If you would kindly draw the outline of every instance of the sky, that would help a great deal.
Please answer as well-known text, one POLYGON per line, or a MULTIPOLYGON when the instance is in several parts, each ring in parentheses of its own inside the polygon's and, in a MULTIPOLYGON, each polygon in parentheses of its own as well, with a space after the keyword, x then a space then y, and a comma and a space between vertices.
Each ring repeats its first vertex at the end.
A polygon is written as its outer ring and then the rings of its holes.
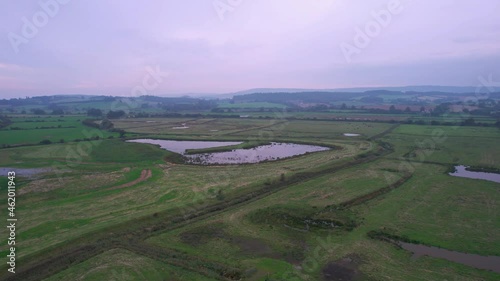
POLYGON ((136 96, 146 94, 167 96, 197 93, 229 93, 252 88, 308 88, 317 89, 355 87, 425 85, 476 86, 480 77, 489 77, 500 82, 500 0, 369 0, 156 0, 142 1, 120 0, 52 0, 26 1, 0 0, 0 97, 4 98, 59 94, 86 94, 136 96))

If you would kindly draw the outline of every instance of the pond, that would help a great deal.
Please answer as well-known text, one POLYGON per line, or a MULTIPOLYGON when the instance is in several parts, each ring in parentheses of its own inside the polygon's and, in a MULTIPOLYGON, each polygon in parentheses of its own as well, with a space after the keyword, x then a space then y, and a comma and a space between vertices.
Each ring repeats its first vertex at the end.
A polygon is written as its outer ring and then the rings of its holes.
POLYGON ((23 177, 31 177, 44 173, 49 172, 52 170, 48 168, 18 168, 0 167, 0 176, 7 176, 8 172, 12 172, 13 170, 16 174, 16 177, 22 176, 23 177))
POLYGON ((360 136, 360 134, 354 133, 345 133, 342 135, 349 137, 353 137, 360 136))
POLYGON ((399 242, 398 244, 404 249, 409 251, 413 253, 413 257, 417 258, 421 256, 428 256, 438 258, 442 258, 450 261, 455 262, 474 267, 475 268, 489 270, 500 273, 500 256, 483 256, 474 254, 470 254, 453 251, 448 250, 435 247, 399 242))
POLYGON ((495 173, 479 172, 468 171, 467 168, 469 167, 462 165, 458 165, 460 166, 455 166, 455 172, 451 173, 449 173, 449 175, 459 177, 463 177, 473 179, 481 179, 495 182, 500 183, 500 174, 495 173))
POLYGON ((321 146, 287 143, 278 143, 274 142, 268 145, 263 145, 248 149, 235 149, 230 151, 187 155, 185 153, 187 149, 195 149, 219 147, 241 144, 243 142, 197 141, 184 141, 164 140, 142 139, 130 140, 129 142, 145 143, 158 145, 164 149, 181 154, 185 157, 187 162, 191 164, 201 164, 205 165, 214 164, 236 164, 257 163, 265 161, 273 161, 285 158, 301 155, 308 153, 330 150, 330 148, 321 146))
POLYGON ((189 149, 199 149, 219 147, 235 145, 241 144, 242 142, 218 141, 184 141, 170 140, 148 139, 137 139, 133 140, 126 141, 129 142, 141 143, 159 145, 163 149, 171 151, 176 153, 183 154, 189 149))
POLYGON ((289 143, 276 143, 274 142, 268 145, 264 145, 249 149, 237 149, 225 152, 207 153, 201 154, 187 155, 188 161, 189 163, 198 164, 236 164, 257 163, 265 161, 273 161, 314 152, 329 150, 331 148, 312 145, 308 145, 289 143))

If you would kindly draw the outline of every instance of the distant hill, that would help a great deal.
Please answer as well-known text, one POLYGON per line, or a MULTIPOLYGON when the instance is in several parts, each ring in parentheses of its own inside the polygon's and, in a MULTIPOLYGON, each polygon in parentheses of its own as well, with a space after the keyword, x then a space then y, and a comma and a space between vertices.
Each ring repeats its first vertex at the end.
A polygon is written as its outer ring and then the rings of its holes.
POLYGON ((291 93, 314 92, 332 92, 355 93, 359 93, 371 91, 383 91, 406 92, 412 92, 455 93, 475 93, 477 90, 483 93, 487 92, 489 90, 496 92, 500 92, 500 87, 494 87, 490 89, 483 87, 479 89, 471 86, 467 87, 455 86, 442 86, 423 85, 419 86, 386 87, 368 87, 346 88, 322 89, 289 88, 257 88, 219 95, 221 97, 230 98, 234 96, 258 93, 291 93))

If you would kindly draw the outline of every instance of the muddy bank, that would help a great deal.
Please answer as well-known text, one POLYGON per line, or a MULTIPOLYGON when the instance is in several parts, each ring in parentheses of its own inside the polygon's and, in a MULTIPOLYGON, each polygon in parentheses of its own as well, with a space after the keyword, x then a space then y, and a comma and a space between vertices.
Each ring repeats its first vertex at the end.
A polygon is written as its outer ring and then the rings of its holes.
POLYGON ((461 177, 473 179, 480 179, 500 183, 500 174, 498 173, 484 172, 480 172, 471 170, 468 166, 460 165, 458 166, 454 166, 455 170, 453 173, 449 173, 449 175, 457 177, 461 177))
POLYGON ((436 258, 440 258, 470 266, 479 269, 489 270, 495 272, 500 273, 500 256, 483 256, 474 254, 470 254, 453 251, 440 248, 434 247, 418 244, 414 244, 402 242, 397 242, 398 245, 404 249, 413 253, 413 258, 418 258, 422 256, 428 256, 436 258))
POLYGON ((358 268, 361 263, 361 258, 355 255, 351 255, 341 259, 337 261, 328 263, 322 270, 322 274, 323 280, 328 281, 355 281, 360 280, 364 277, 358 268))

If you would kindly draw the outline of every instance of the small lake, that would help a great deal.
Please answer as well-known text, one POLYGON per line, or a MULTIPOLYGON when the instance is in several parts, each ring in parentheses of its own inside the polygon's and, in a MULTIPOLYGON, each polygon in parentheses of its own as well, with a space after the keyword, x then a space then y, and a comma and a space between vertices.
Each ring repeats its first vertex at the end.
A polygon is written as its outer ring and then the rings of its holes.
POLYGON ((132 142, 152 144, 158 145, 164 149, 181 154, 185 157, 187 162, 193 164, 200 164, 204 165, 217 164, 236 164, 257 163, 265 161, 273 161, 314 152, 330 150, 330 148, 321 146, 287 143, 272 143, 268 145, 264 145, 249 149, 235 149, 230 151, 222 152, 206 153, 187 155, 185 153, 187 149, 197 149, 219 147, 241 144, 243 142, 236 142, 196 141, 183 141, 165 140, 143 139, 127 141, 132 142))
POLYGON ((468 171, 467 168, 469 167, 461 165, 459 166, 455 166, 455 172, 453 173, 449 173, 449 175, 459 177, 463 177, 473 179, 481 179, 495 182, 500 183, 500 174, 495 173, 479 172, 468 171))
POLYGON ((16 177, 22 176, 23 177, 31 177, 44 173, 49 172, 52 170, 48 168, 16 168, 0 167, 0 176, 8 176, 8 173, 14 171, 16 175, 16 177))
POLYGON ((268 145, 264 145, 249 149, 237 149, 225 152, 207 153, 201 154, 187 155, 188 161, 189 163, 198 164, 234 164, 257 163, 265 161, 273 161, 314 152, 329 150, 331 148, 318 146, 288 143, 272 143, 268 145))
POLYGON ((480 255, 463 253, 439 248, 422 245, 406 243, 402 242, 397 243, 404 249, 412 252, 415 259, 422 256, 428 256, 438 258, 442 258, 450 261, 459 263, 480 269, 490 270, 495 272, 500 273, 500 256, 482 256, 480 255))
POLYGON ((242 142, 217 141, 184 141, 170 140, 148 139, 137 139, 133 140, 129 140, 126 142, 131 142, 149 144, 159 145, 163 149, 171 151, 176 153, 183 154, 189 149, 199 149, 219 147, 235 145, 241 144, 242 142))

